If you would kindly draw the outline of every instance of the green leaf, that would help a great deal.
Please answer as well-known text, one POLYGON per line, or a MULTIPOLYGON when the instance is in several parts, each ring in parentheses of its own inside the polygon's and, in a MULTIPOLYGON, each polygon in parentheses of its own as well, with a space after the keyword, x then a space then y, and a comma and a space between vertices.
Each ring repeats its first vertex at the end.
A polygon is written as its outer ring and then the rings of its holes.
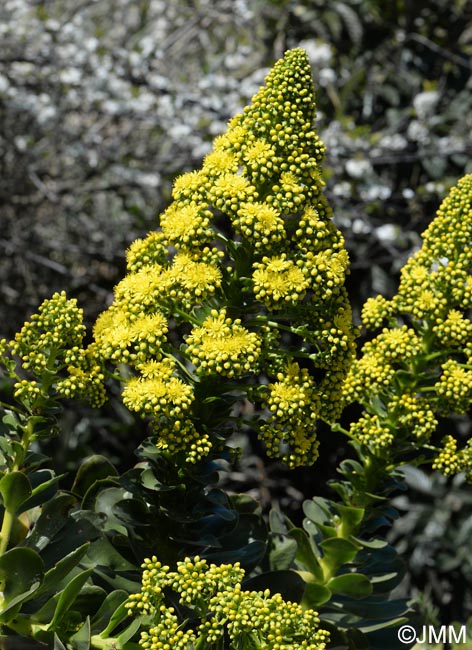
POLYGON ((354 559, 358 552, 358 547, 350 541, 340 538, 335 537, 324 540, 320 543, 323 553, 322 563, 328 568, 331 575, 335 574, 341 566, 350 562, 354 559))
POLYGON ((31 496, 32 490, 31 485, 26 475, 21 472, 15 471, 4 475, 0 482, 0 491, 5 509, 10 513, 15 514, 21 505, 23 503, 31 496))
POLYGON ((117 648, 121 648, 136 634, 141 626, 141 617, 134 620, 116 639, 116 644, 117 648))
POLYGON ((107 458, 101 455, 93 455, 84 462, 80 467, 78 471, 71 490, 75 494, 84 497, 88 491, 96 481, 119 475, 113 465, 107 458))
POLYGON ((116 627, 121 623, 128 618, 128 610, 125 606, 126 600, 118 606, 111 616, 108 624, 106 628, 102 631, 101 636, 105 638, 111 634, 116 627))
POLYGON ((354 598, 362 598, 372 594, 372 586, 369 580, 365 575, 358 573, 351 573, 334 577, 327 583, 327 587, 334 593, 338 594, 349 595, 354 598))
POLYGON ((91 630, 93 634, 97 634, 101 632, 106 628, 117 609, 126 602, 128 598, 128 594, 126 591, 119 589, 108 594, 97 612, 91 622, 91 630))
POLYGON ((160 492, 161 491, 171 491, 175 489, 175 486, 171 486, 161 483, 155 475, 153 468, 146 468, 141 474, 140 480, 143 486, 147 489, 160 492))
POLYGON ((80 591, 94 569, 87 569, 74 577, 67 586, 61 592, 56 606, 53 618, 50 625, 50 629, 53 630, 57 628, 61 621, 76 599, 80 591))
POLYGON ((20 423, 15 413, 9 410, 7 410, 5 415, 3 416, 2 421, 8 428, 13 430, 15 431, 21 427, 20 423))
POLYGON ((232 505, 237 511, 238 513, 255 514, 261 514, 261 506, 259 502, 255 499, 245 494, 236 494, 230 496, 230 501, 232 505))
POLYGON ((303 512, 310 520, 316 524, 325 525, 329 523, 331 518, 330 515, 329 508, 327 508, 323 500, 315 497, 311 500, 303 501, 303 512))
POLYGON ((335 508, 338 512, 341 518, 341 522, 338 531, 338 535, 341 537, 347 537, 353 534, 358 528, 364 517, 365 509, 351 506, 346 506, 342 504, 335 504, 335 508))
POLYGON ((239 561, 245 567, 254 567, 261 561, 265 554, 266 548, 266 543, 262 541, 256 540, 242 547, 224 551, 219 551, 208 553, 201 553, 202 557, 206 558, 212 562, 219 564, 226 563, 232 563, 239 561))
POLYGON ((242 585, 243 591, 263 591, 268 588, 272 594, 280 593, 285 600, 299 603, 301 601, 305 590, 305 582, 298 573, 294 571, 287 570, 285 571, 274 571, 263 573, 254 577, 243 581, 242 585))
POLYGON ((19 514, 40 505, 53 498, 57 491, 56 486, 64 475, 57 476, 50 470, 45 469, 43 470, 39 470, 30 475, 30 479, 32 487, 31 497, 22 503, 21 507, 18 512, 19 514))
POLYGON ((140 589, 141 583, 131 579, 121 572, 117 572, 111 571, 107 568, 94 567, 94 574, 101 583, 106 583, 114 590, 123 590, 127 593, 137 593, 140 589))
POLYGON ((67 494, 60 494, 43 505, 42 512, 26 542, 28 546, 34 548, 41 552, 62 528, 66 525, 69 513, 75 502, 75 498, 67 494))
POLYGON ((150 526, 149 515, 149 509, 143 501, 137 499, 129 498, 127 499, 123 499, 114 505, 112 511, 115 516, 121 521, 127 525, 134 527, 139 526, 150 526))
POLYGON ((305 531, 299 528, 294 528, 287 533, 297 542, 296 560, 312 573, 318 581, 323 582, 324 578, 323 571, 319 563, 312 540, 305 531))
POLYGON ((90 626, 90 619, 91 618, 87 617, 85 622, 81 628, 69 639, 69 644, 72 650, 90 650, 90 637, 91 633, 90 626))
POLYGON ((89 549, 86 560, 87 560, 86 565, 95 567, 100 566, 106 567, 112 571, 131 571, 135 569, 135 566, 123 557, 119 552, 106 537, 102 537, 92 543, 89 549))
POLYGON ((294 527, 285 515, 274 509, 271 509, 269 516, 269 525, 271 532, 286 535, 290 529, 294 527))
POLYGON ((298 546, 296 540, 280 534, 271 533, 269 537, 269 544, 268 559, 271 570, 284 570, 290 568, 296 556, 298 546))
POLYGON ((0 580, 3 593, 3 603, 0 618, 3 622, 10 620, 11 616, 6 616, 9 611, 14 616, 18 610, 17 606, 31 597, 39 588, 43 579, 44 569, 43 561, 37 553, 31 549, 27 548, 14 548, 0 556, 0 580))
MULTIPOLYGON (((393 625, 394 619, 405 614, 409 610, 405 600, 398 599, 392 600, 379 599, 373 596, 357 600, 349 600, 349 607, 346 606, 346 599, 342 596, 335 596, 331 601, 330 606, 335 606, 345 621, 347 612, 354 614, 361 620, 357 623, 349 622, 349 624, 360 629, 365 629, 375 623, 377 625, 381 620, 384 627, 393 625)), ((329 618, 333 619, 330 613, 329 618)))
POLYGON ((104 490, 97 495, 95 506, 95 510, 96 512, 105 514, 107 518, 105 525, 107 529, 116 531, 121 534, 127 536, 127 530, 123 523, 114 513, 114 506, 123 499, 124 492, 122 488, 116 488, 112 487, 104 490))
POLYGON ((53 650, 67 650, 67 649, 64 645, 60 639, 57 635, 58 634, 54 634, 54 645, 53 650))
POLYGON ((73 570, 83 557, 89 547, 89 543, 86 543, 75 550, 62 559, 58 561, 54 567, 47 571, 44 577, 44 580, 38 593, 44 593, 51 589, 57 590, 58 585, 67 577, 69 573, 73 570))
POLYGON ((306 583, 305 592, 302 601, 303 606, 307 608, 316 608, 326 602, 331 598, 331 591, 326 587, 320 584, 310 582, 306 583))

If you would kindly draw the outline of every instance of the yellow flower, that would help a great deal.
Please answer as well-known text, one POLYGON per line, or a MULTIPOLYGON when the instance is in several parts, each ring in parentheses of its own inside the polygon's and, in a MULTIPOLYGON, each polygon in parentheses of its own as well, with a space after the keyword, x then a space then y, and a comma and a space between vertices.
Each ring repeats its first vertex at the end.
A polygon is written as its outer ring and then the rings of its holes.
POLYGON ((130 245, 126 253, 127 267, 128 272, 135 273, 145 266, 160 265, 164 264, 167 251, 164 244, 164 237, 162 232, 152 232, 144 239, 137 239, 130 245))
POLYGON ((174 298, 178 296, 184 305, 188 307, 195 303, 199 303, 203 299, 214 295, 216 290, 221 286, 221 271, 217 266, 203 262, 194 261, 191 255, 185 252, 179 252, 175 257, 169 271, 168 277, 173 286, 173 291, 170 295, 174 298))
POLYGON ((160 216, 160 224, 164 235, 168 243, 178 246, 195 246, 199 245, 206 240, 212 237, 212 231, 210 227, 210 222, 212 215, 210 211, 202 205, 198 205, 190 202, 189 204, 181 206, 177 204, 173 204, 160 216))
POLYGON ((255 297, 269 307, 275 309, 280 309, 288 303, 294 304, 302 300, 309 285, 309 282, 301 265, 297 265, 284 254, 276 257, 263 257, 262 261, 254 263, 253 282, 253 286, 255 297))
POLYGON ((201 327, 194 327, 192 331, 186 340, 187 346, 187 353, 191 361, 195 365, 197 373, 202 375, 219 374, 228 377, 237 377, 257 370, 257 363, 261 350, 260 341, 256 333, 250 332, 242 326, 239 319, 233 320, 227 318, 225 310, 220 312, 212 310, 210 316, 205 319, 201 327))
POLYGON ((123 390, 123 402, 129 409, 142 414, 156 416, 163 415, 173 419, 181 417, 182 413, 189 408, 193 400, 193 392, 192 387, 175 377, 170 378, 155 376, 149 379, 136 377, 128 380, 123 390))
POLYGON ((269 248, 270 246, 279 242, 286 237, 284 222, 279 212, 273 207, 266 203, 255 202, 251 203, 244 203, 238 211, 233 223, 243 236, 249 239, 256 250, 263 248, 269 248))

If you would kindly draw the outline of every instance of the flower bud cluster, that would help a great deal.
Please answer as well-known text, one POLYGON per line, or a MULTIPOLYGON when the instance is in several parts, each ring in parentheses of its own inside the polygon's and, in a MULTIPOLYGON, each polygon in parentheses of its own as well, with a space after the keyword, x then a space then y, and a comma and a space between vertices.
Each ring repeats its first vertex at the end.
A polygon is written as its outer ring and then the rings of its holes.
MULTIPOLYGON (((423 235, 423 244, 403 268, 398 292, 390 302, 381 296, 367 300, 362 312, 363 323, 369 329, 375 329, 387 322, 387 326, 375 338, 364 345, 361 357, 352 366, 345 384, 345 393, 348 400, 361 402, 365 410, 360 419, 351 426, 351 434, 361 443, 377 454, 394 456, 396 449, 405 451, 408 446, 418 449, 433 438, 439 416, 468 413, 472 402, 472 369, 471 365, 472 333, 471 311, 472 305, 472 174, 461 179, 444 200, 432 222, 423 235)), ((433 466, 448 475, 464 470, 472 477, 472 454, 468 446, 458 451, 458 441, 448 435, 439 451, 433 466)))
POLYGON ((14 379, 14 396, 31 412, 45 407, 48 400, 56 397, 75 398, 85 398, 94 406, 100 406, 105 400, 103 368, 94 355, 81 346, 85 333, 82 310, 78 308, 76 299, 67 299, 66 293, 56 293, 49 299, 44 301, 38 310, 16 335, 14 340, 9 343, 2 341, 0 358, 7 371, 7 375, 14 379), (17 358, 17 364, 9 362, 9 357, 17 358), (29 377, 24 377, 25 371, 29 377))
POLYGON ((189 647, 198 647, 204 650, 211 650, 220 647, 224 638, 230 641, 232 647, 249 647, 280 650, 324 650, 329 639, 329 633, 319 628, 319 618, 313 610, 303 610, 300 605, 284 600, 280 594, 271 594, 269 590, 256 592, 243 590, 241 584, 245 573, 238 563, 216 566, 197 556, 177 563, 175 572, 163 565, 154 557, 144 560, 141 592, 130 596, 126 606, 130 615, 147 615, 150 629, 141 633, 140 646, 145 650, 169 650, 175 648, 185 650, 189 647), (177 613, 177 608, 168 604, 178 599, 179 605, 184 606, 189 623, 185 628, 177 613), (171 590, 175 595, 172 599, 171 590))

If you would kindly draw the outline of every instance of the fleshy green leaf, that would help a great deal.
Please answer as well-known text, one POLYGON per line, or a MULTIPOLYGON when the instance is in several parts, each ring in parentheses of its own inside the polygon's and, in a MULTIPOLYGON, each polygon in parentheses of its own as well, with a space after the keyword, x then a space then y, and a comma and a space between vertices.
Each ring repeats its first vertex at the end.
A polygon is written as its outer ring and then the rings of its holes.
POLYGON ((331 598, 331 591, 326 587, 320 584, 314 583, 306 583, 305 592, 303 597, 302 604, 307 608, 316 608, 326 602, 331 598))
POLYGON ((128 597, 128 593, 123 590, 115 590, 108 595, 91 621, 91 631, 95 634, 102 632, 106 628, 117 609, 127 601, 128 597))
POLYGON ((26 475, 21 472, 15 471, 4 475, 0 481, 0 493, 2 497, 3 504, 6 510, 11 513, 16 513, 21 505, 31 496, 32 490, 31 485, 26 475))
POLYGON ((323 553, 322 563, 328 567, 332 575, 336 573, 340 567, 352 561, 358 553, 358 547, 348 540, 336 537, 324 540, 320 543, 323 553))
POLYGON ((280 593, 285 600, 295 602, 301 602, 305 589, 305 584, 303 580, 297 572, 287 570, 285 571, 275 571, 267 572, 246 580, 243 583, 244 590, 258 591, 262 591, 266 589, 270 590, 271 594, 280 593))
POLYGON ((101 635, 104 639, 111 634, 115 629, 121 623, 128 618, 128 610, 125 606, 126 600, 119 605, 110 617, 107 627, 102 631, 101 635))
POLYGON ((86 495, 87 491, 91 488, 96 481, 115 476, 117 476, 117 470, 107 458, 101 455, 93 455, 84 462, 80 467, 78 471, 72 487, 72 492, 82 497, 86 495))
POLYGON ((341 522, 338 531, 338 535, 342 537, 347 537, 355 532, 362 521, 365 513, 365 509, 351 506, 346 506, 342 504, 335 504, 335 508, 338 512, 341 518, 341 522))
POLYGON ((75 503, 74 497, 66 494, 59 494, 52 500, 44 504, 41 515, 36 522, 32 532, 27 540, 28 546, 41 551, 45 548, 54 537, 67 523, 69 511, 75 503))
POLYGON ((91 634, 90 625, 90 620, 88 616, 85 622, 82 626, 74 635, 69 638, 69 644, 72 650, 90 650, 90 638, 91 634))
POLYGON ((371 594, 372 592, 372 586, 369 580, 365 575, 358 573, 351 573, 334 577, 327 583, 327 587, 334 593, 338 594, 349 595, 354 598, 362 598, 371 594))
POLYGON ((92 569, 88 569, 82 572, 73 578, 68 585, 64 588, 60 594, 51 623, 50 628, 52 630, 56 629, 59 624, 76 599, 80 591, 92 572, 92 569))
POLYGON ((284 570, 290 568, 296 556, 298 546, 296 540, 280 534, 271 533, 269 537, 269 548, 268 557, 270 568, 273 570, 284 570))
POLYGON ((311 539, 303 529, 295 528, 289 531, 289 536, 293 538, 297 543, 296 560, 312 573, 318 581, 322 582, 324 581, 323 572, 316 555, 315 549, 311 539))
POLYGON ((90 544, 86 543, 56 563, 56 565, 48 571, 45 574, 43 583, 38 593, 44 593, 51 589, 57 590, 58 586, 76 566, 84 556, 90 544))
POLYGON ((64 645, 60 639, 57 635, 58 634, 54 634, 54 645, 53 650, 67 650, 67 649, 64 645))
POLYGON ((31 549, 27 548, 14 548, 0 556, 0 578, 3 594, 3 603, 0 615, 0 620, 7 621, 11 618, 8 613, 15 614, 17 610, 17 606, 31 597, 39 588, 43 579, 44 571, 44 565, 39 555, 31 549))

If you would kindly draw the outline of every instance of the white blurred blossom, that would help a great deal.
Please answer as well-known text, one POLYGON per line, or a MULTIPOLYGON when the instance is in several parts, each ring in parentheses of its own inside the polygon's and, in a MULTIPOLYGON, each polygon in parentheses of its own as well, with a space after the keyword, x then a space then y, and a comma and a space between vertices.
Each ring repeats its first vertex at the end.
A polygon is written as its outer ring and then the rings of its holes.
POLYGON ((440 97, 440 93, 436 90, 419 92, 413 99, 413 105, 419 120, 424 120, 434 113, 440 97))
POLYGON ((356 159, 358 158, 346 161, 345 166, 346 171, 351 178, 357 179, 361 179, 371 174, 372 172, 372 166, 369 160, 365 159, 356 159))

